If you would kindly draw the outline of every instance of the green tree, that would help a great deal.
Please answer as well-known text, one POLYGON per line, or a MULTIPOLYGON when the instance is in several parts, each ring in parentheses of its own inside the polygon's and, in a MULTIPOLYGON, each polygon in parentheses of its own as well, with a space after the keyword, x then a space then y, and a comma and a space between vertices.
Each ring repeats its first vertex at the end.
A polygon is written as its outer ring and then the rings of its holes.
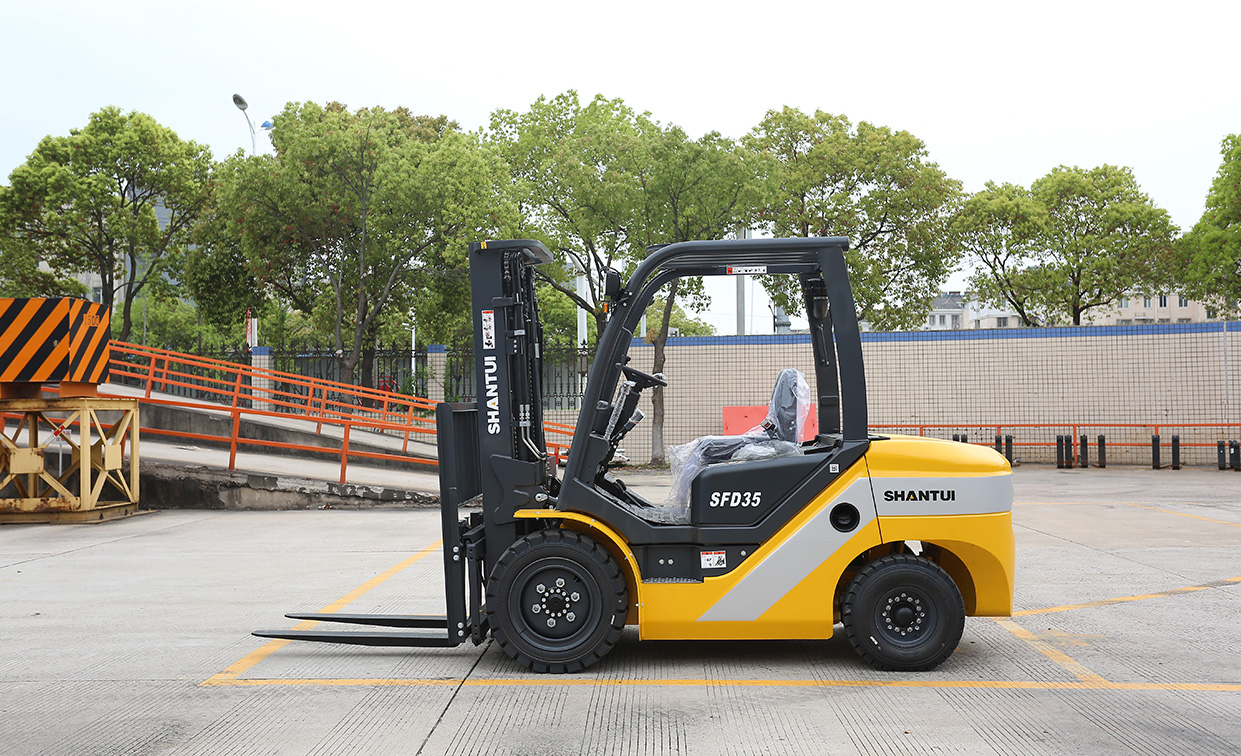
MULTIPOLYGON (((910 133, 862 122, 853 127, 847 118, 818 111, 810 116, 793 107, 770 111, 743 141, 750 149, 776 161, 774 196, 764 216, 764 225, 777 237, 848 236, 851 248, 847 255, 850 278, 860 317, 881 329, 913 328, 923 320, 933 297, 957 261, 945 233, 948 218, 960 195, 960 185, 929 160, 925 144, 910 133)), ((791 313, 802 309, 797 282, 782 278, 764 280, 776 303, 791 313)))
POLYGON ((1222 162, 1206 199, 1205 213, 1184 240, 1185 266, 1179 278, 1187 295, 1206 302, 1223 311, 1235 313, 1241 298, 1241 134, 1226 136, 1221 146, 1222 162))
POLYGON ((640 177, 648 170, 650 142, 661 131, 648 115, 635 112, 620 99, 608 100, 599 94, 583 108, 575 91, 568 91, 551 99, 539 97, 526 112, 499 110, 492 115, 489 141, 501 152, 511 169, 524 223, 520 233, 542 240, 557 257, 557 264, 535 269, 545 282, 592 316, 597 336, 606 320, 600 283, 605 269, 626 267, 634 248, 634 223, 642 203, 640 177), (577 292, 576 275, 583 271, 589 283, 586 292, 577 292))
POLYGON ((58 273, 93 271, 102 279, 103 303, 111 308, 119 297, 120 328, 113 335, 120 340, 128 340, 132 326, 132 304, 145 289, 173 290, 182 255, 189 244, 191 230, 207 199, 212 160, 208 149, 193 142, 183 141, 148 115, 109 107, 93 114, 85 128, 72 130, 68 137, 45 137, 27 160, 10 175, 11 186, 0 201, 0 228, 7 239, 19 239, 58 273))
MULTIPOLYGON (((507 199, 508 178, 501 159, 443 117, 415 116, 407 110, 362 109, 352 113, 339 104, 290 103, 276 119, 272 137, 276 155, 246 158, 240 151, 223 165, 219 209, 229 219, 251 273, 277 296, 307 314, 325 309, 335 349, 341 354, 342 375, 351 381, 365 349, 375 344, 388 306, 404 312, 420 291, 437 289, 443 280, 459 281, 468 241, 486 237, 511 223, 515 208, 507 199)), ((468 300, 453 303, 457 309, 468 308, 468 300)))
POLYGON ((989 304, 1014 307, 1032 325, 1063 322, 1081 325, 1089 310, 1109 306, 1126 294, 1159 289, 1168 285, 1167 273, 1177 231, 1167 212, 1155 206, 1128 168, 1105 165, 1094 169, 1059 167, 1035 182, 1028 193, 1017 187, 989 186, 969 201, 953 223, 954 235, 965 238, 970 252, 984 263, 969 282, 979 298, 989 304))
MULTIPOLYGON (((644 172, 640 175, 641 195, 640 216, 634 220, 632 259, 640 259, 653 245, 703 239, 722 239, 739 227, 750 227, 767 200, 766 186, 763 180, 766 161, 746 153, 739 145, 713 132, 697 140, 690 139, 678 126, 664 128, 652 139, 644 172)), ((677 278, 665 285, 661 317, 657 318, 653 340, 653 372, 663 372, 667 360, 666 344, 680 294, 690 310, 701 311, 710 303, 703 292, 701 278, 677 278)), ((663 388, 652 389, 652 464, 663 464, 665 460, 663 429, 665 410, 663 388)))
MULTIPOLYGON (((0 297, 11 298, 74 296, 83 297, 88 294, 86 286, 74 279, 60 276, 53 272, 39 269, 40 258, 35 245, 20 237, 0 235, 0 297)), ((4 204, 3 194, 7 191, 7 187, 0 186, 0 207, 4 204)))
POLYGON ((1042 325, 1040 303, 1031 298, 1038 294, 1022 284, 1022 277, 1027 274, 1028 261, 1041 252, 1048 221, 1046 209, 1034 199, 1029 190, 1012 184, 999 185, 988 182, 983 190, 967 198, 952 220, 950 227, 951 237, 964 258, 979 266, 971 281, 972 292, 979 300, 1013 309, 1027 325, 1042 325))
MULTIPOLYGON (((691 337, 712 336, 716 334, 715 328, 709 323, 693 316, 682 307, 674 303, 669 324, 669 332, 675 328, 681 337, 691 337)), ((654 342, 662 325, 663 316, 666 305, 665 298, 656 296, 644 314, 648 324, 652 324, 645 333, 639 335, 648 342, 654 342)))

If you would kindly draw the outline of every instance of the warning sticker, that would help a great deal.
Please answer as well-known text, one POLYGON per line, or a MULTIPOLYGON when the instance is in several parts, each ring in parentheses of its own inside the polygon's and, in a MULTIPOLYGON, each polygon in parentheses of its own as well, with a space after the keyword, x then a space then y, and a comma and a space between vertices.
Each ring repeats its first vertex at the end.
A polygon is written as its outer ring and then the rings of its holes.
POLYGON ((726 552, 722 550, 720 551, 701 551, 701 567, 705 569, 726 568, 726 552))
POLYGON ((495 319, 493 310, 483 310, 481 314, 482 338, 482 348, 485 350, 494 350, 496 345, 495 340, 495 319))
POLYGON ((761 265, 759 266, 728 266, 726 269, 728 275, 758 275, 767 273, 767 266, 761 265))

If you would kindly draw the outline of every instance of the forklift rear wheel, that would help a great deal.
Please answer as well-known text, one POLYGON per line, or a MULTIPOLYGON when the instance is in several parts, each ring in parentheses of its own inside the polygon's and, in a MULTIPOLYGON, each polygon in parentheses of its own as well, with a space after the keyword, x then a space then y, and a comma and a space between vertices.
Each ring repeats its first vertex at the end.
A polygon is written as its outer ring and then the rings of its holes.
POLYGON ((616 642, 627 619, 628 599, 625 579, 615 558, 594 539, 573 531, 551 529, 535 532, 517 541, 498 558, 488 583, 486 602, 489 623, 496 641, 509 656, 536 672, 566 673, 580 671, 602 658, 616 642))
POLYGON ((878 670, 924 671, 936 667, 956 649, 964 628, 965 611, 962 597, 954 581, 941 567, 928 559, 905 554, 892 554, 874 561, 862 568, 847 587, 842 602, 842 621, 851 644, 866 661, 878 670))

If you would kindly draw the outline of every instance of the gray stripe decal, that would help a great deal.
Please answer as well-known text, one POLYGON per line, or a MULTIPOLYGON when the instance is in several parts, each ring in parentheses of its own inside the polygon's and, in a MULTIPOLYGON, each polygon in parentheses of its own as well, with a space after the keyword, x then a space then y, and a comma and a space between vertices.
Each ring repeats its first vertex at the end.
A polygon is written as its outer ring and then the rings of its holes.
POLYGON ((876 518, 870 479, 862 478, 852 483, 844 491, 767 556, 700 617, 697 621, 754 621, 774 605, 815 569, 830 557, 854 535, 876 518), (860 513, 860 526, 847 533, 838 532, 830 523, 830 510, 841 501, 853 504, 860 513))
POLYGON ((1013 494, 1012 477, 1009 472, 996 475, 964 477, 875 477, 871 479, 878 516, 916 516, 982 514, 1012 511, 1013 494))

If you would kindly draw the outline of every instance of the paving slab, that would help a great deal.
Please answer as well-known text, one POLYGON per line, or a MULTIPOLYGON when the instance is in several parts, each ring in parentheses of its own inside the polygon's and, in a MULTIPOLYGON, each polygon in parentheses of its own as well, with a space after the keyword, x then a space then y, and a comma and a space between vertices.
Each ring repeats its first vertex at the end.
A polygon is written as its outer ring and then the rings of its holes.
MULTIPOLYGON (((0 754, 42 754, 904 754, 1238 753, 1241 744, 1241 475, 1211 470, 1154 471, 1131 469, 1071 471, 1025 466, 1016 470, 1017 614, 1009 620, 969 619, 958 652, 932 673, 880 673, 862 664, 843 636, 812 642, 641 642, 631 627, 604 661, 578 675, 548 676, 529 673, 488 642, 451 649, 380 649, 269 641, 249 636, 251 629, 292 627, 286 610, 441 614, 443 605, 438 513, 434 510, 166 511, 94 526, 0 526, 0 754)), ((628 476, 648 498, 661 498, 668 475, 639 471, 628 476)))

